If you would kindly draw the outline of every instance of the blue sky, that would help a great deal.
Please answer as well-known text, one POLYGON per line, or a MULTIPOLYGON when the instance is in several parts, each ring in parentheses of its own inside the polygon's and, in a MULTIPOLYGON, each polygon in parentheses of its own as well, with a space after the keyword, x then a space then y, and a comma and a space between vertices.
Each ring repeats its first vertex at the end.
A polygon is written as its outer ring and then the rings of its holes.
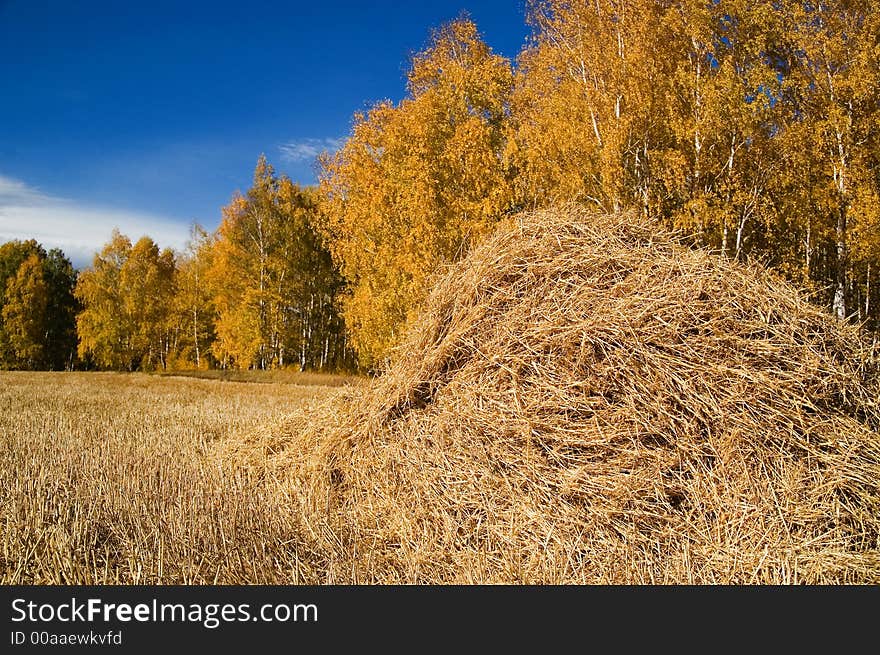
POLYGON ((117 226, 134 239, 147 233, 164 246, 182 247, 192 221, 215 229, 223 206, 235 190, 248 188, 256 158, 263 151, 278 170, 304 185, 314 182, 313 154, 336 143, 348 134, 353 113, 387 97, 397 101, 405 93, 405 76, 409 55, 425 46, 431 29, 467 10, 493 49, 513 59, 527 34, 522 0, 444 0, 404 3, 390 1, 250 2, 73 2, 29 0, 0 0, 0 240, 35 237, 49 247, 61 246, 81 267, 117 226))

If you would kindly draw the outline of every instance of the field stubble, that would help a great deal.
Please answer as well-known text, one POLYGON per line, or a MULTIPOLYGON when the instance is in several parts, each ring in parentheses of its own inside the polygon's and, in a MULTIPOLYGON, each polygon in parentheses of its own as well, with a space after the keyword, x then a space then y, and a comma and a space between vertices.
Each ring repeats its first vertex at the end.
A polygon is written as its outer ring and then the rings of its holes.
POLYGON ((216 441, 253 431, 332 393, 330 387, 283 384, 256 384, 112 373, 15 373, 0 373, 0 584, 178 584, 297 583, 314 581, 317 571, 307 560, 287 491, 270 478, 240 467, 224 466, 210 455, 216 441))
POLYGON ((685 248, 671 235, 630 215, 600 216, 565 208, 518 219, 458 265, 441 274, 390 368, 372 382, 343 389, 140 376, 37 374, 0 374, 0 582, 123 583, 377 583, 876 584, 880 579, 880 365, 875 347, 767 271, 685 248))

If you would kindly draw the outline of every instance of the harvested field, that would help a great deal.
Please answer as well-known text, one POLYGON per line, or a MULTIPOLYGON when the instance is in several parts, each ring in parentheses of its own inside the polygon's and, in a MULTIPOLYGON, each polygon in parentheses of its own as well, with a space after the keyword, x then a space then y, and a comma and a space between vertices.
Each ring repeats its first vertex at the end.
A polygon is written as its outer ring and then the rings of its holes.
POLYGON ((321 573, 310 569, 298 533, 299 520, 291 513, 286 489, 240 468, 221 468, 210 454, 215 443, 251 432, 257 426, 306 406, 330 392, 329 387, 282 384, 251 384, 116 373, 12 373, 0 373, 0 584, 173 584, 293 583, 315 580, 321 573))
POLYGON ((682 247, 658 226, 629 215, 603 216, 570 209, 522 216, 440 278, 389 371, 366 387, 343 390, 323 407, 254 434, 248 442, 225 442, 221 455, 286 481, 303 536, 325 579, 335 582, 498 583, 819 583, 880 582, 880 420, 876 356, 851 326, 840 324, 770 272, 682 247))

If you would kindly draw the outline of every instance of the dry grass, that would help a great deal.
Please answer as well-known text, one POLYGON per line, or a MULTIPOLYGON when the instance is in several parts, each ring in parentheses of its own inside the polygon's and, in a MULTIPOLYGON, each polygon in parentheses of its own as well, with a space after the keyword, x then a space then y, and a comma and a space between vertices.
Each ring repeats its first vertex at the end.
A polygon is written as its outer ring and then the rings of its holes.
POLYGON ((224 469, 208 455, 214 443, 240 435, 310 403, 330 391, 324 387, 241 383, 105 373, 1 373, 0 378, 0 584, 208 583, 293 583, 312 580, 318 575, 306 559, 286 490, 243 469, 224 469))
POLYGON ((258 434, 230 457, 268 468, 273 478, 287 477, 310 550, 320 555, 325 579, 338 582, 713 583, 880 583, 880 418, 876 358, 852 327, 841 325, 771 273, 680 247, 673 237, 630 216, 597 216, 570 209, 522 217, 438 280, 421 316, 388 372, 363 389, 346 389, 323 409, 258 434))
POLYGON ((291 384, 302 386, 313 386, 336 387, 359 383, 359 378, 352 375, 323 373, 310 371, 302 372, 295 369, 252 370, 238 370, 201 369, 197 370, 184 370, 154 373, 163 377, 182 377, 237 382, 245 382, 291 384))
POLYGON ((7 583, 879 583, 880 579, 880 401, 876 355, 851 327, 839 323, 768 272, 681 247, 658 227, 627 216, 598 216, 571 209, 523 216, 440 278, 388 373, 368 383, 337 389, 137 375, 0 373, 0 582, 7 583))

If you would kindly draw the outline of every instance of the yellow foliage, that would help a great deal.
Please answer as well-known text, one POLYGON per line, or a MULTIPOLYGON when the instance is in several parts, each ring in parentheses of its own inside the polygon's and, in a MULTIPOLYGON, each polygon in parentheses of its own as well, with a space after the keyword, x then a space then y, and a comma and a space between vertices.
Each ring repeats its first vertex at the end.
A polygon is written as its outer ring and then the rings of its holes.
POLYGON ((49 290, 44 278, 42 262, 37 254, 31 254, 21 264, 15 276, 9 279, 6 287, 5 302, 0 313, 6 345, 9 350, 9 363, 21 368, 34 368, 44 358, 44 333, 49 300, 49 290))
POLYGON ((77 282, 75 293, 83 308, 77 318, 80 357, 93 359, 99 366, 121 370, 150 369, 163 366, 169 351, 167 327, 174 295, 174 279, 175 267, 173 253, 169 250, 161 251, 149 237, 143 237, 133 247, 129 238, 115 229, 111 239, 94 258, 92 267, 82 272, 77 282))
POLYGON ((205 273, 210 291, 210 303, 215 312, 215 339, 211 347, 214 356, 222 365, 240 368, 281 368, 295 361, 301 369, 344 366, 347 353, 342 338, 342 326, 336 310, 335 297, 341 281, 315 231, 316 205, 311 191, 302 189, 285 177, 278 177, 262 155, 255 170, 253 184, 245 196, 237 195, 223 210, 223 219, 211 244, 200 257, 207 262, 205 273))
POLYGON ((435 31, 429 48, 414 56, 408 78, 409 95, 398 106, 386 101, 355 117, 351 136, 339 152, 322 160, 321 182, 323 225, 332 255, 348 281, 350 292, 344 306, 347 327, 364 366, 376 366, 385 358, 426 289, 426 279, 438 266, 458 259, 487 234, 512 203, 511 177, 503 158, 506 147, 505 127, 513 78, 510 62, 490 51, 472 22, 462 18, 435 31))

